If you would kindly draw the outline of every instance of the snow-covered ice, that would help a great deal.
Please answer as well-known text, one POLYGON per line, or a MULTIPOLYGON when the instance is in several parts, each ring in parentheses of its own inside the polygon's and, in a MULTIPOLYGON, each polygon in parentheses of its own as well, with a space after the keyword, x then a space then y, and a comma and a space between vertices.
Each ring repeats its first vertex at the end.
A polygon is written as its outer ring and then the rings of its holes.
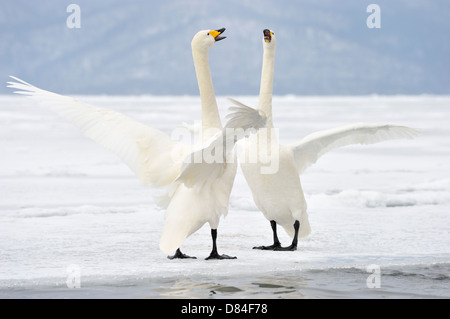
MULTIPOLYGON (((186 240, 182 248, 185 253, 197 256, 196 260, 168 260, 158 247, 165 213, 156 207, 153 196, 161 191, 142 186, 128 168, 113 154, 86 138, 73 126, 21 96, 0 96, 0 262, 0 298, 79 297, 213 297, 224 298, 293 297, 450 297, 450 136, 450 97, 442 96, 274 97, 274 125, 279 128, 281 143, 293 142, 315 131, 358 122, 388 123, 406 125, 421 130, 423 135, 413 140, 396 140, 368 146, 351 146, 328 153, 301 176, 313 233, 300 241, 297 252, 271 252, 252 250, 253 246, 271 243, 272 236, 269 223, 257 209, 240 171, 236 178, 231 198, 229 215, 221 221, 218 231, 218 252, 237 256, 238 260, 204 261, 211 249, 210 229, 207 225, 186 240), (381 267, 381 288, 370 290, 365 282, 370 273, 365 270, 370 263, 381 267), (72 276, 73 264, 79 271, 80 289, 69 289, 66 281, 72 276)), ((184 121, 191 125, 200 118, 199 97, 111 96, 79 96, 80 100, 119 111, 169 134, 184 121)), ((230 104, 223 96, 217 101, 223 118, 230 104)), ((257 97, 234 97, 251 106, 257 106, 257 97)), ((291 239, 280 229, 280 239, 285 246, 291 239)))

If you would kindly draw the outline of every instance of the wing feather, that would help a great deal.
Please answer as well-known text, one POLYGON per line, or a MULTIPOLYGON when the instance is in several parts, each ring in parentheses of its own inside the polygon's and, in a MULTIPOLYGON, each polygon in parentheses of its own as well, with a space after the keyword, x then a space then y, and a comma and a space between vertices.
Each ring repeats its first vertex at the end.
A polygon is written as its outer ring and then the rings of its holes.
POLYGON ((96 107, 79 101, 73 98, 40 89, 18 78, 11 76, 17 82, 8 82, 8 86, 19 91, 13 92, 29 96, 40 104, 55 112, 79 128, 85 135, 113 152, 123 160, 138 177, 144 185, 149 184, 157 187, 167 185, 173 182, 179 174, 183 159, 191 148, 173 140, 163 132, 145 125, 118 112, 106 108, 96 107))
POLYGON ((247 137, 261 128, 265 127, 267 122, 267 116, 260 110, 254 109, 230 98, 230 100, 239 106, 229 108, 230 112, 226 117, 228 120, 223 130, 211 138, 199 149, 193 152, 187 157, 177 181, 183 182, 186 186, 199 188, 206 187, 211 184, 224 173, 228 159, 234 160, 234 145, 241 139, 247 137), (214 157, 210 156, 212 153, 214 157))
POLYGON ((293 153, 297 169, 300 174, 317 161, 324 154, 334 149, 345 146, 355 144, 359 144, 366 145, 394 139, 411 139, 416 137, 420 134, 417 130, 404 126, 371 124, 359 123, 313 133, 307 136, 299 142, 288 145, 293 153))

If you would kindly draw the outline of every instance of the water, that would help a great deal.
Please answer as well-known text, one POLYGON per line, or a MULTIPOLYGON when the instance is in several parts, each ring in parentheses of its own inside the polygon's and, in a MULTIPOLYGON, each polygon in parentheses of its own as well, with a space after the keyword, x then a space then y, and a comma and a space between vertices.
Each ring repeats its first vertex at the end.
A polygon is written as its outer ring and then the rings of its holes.
MULTIPOLYGON (((196 260, 168 260, 158 247, 165 214, 155 206, 153 196, 159 191, 142 187, 125 165, 113 155, 87 139, 69 124, 20 97, 0 96, 0 195, 0 298, 210 298, 215 299, 286 298, 449 298, 450 248, 450 143, 449 139, 450 97, 417 96, 381 97, 274 97, 274 122, 280 129, 280 140, 284 143, 292 142, 314 131, 357 122, 372 122, 402 124, 421 129, 422 137, 411 141, 395 141, 369 146, 353 146, 331 152, 322 158, 301 177, 307 201, 312 233, 300 241, 297 252, 265 252, 253 250, 253 246, 271 244, 270 224, 256 208, 240 171, 237 175, 230 203, 230 214, 219 224, 218 252, 239 257, 229 261, 204 261, 211 249, 210 231, 206 225, 184 243, 182 252, 197 256, 196 260), (379 274, 366 269, 371 265, 379 268, 379 274)), ((95 105, 113 108, 168 133, 184 121, 192 124, 199 116, 198 97, 104 97, 78 97, 95 105)), ((223 98, 218 99, 223 117, 229 104, 223 98)), ((240 97, 243 102, 256 106, 257 97, 240 97)), ((280 229, 279 236, 283 245, 289 244, 290 238, 280 229)))
POLYGON ((95 280, 86 284, 82 280, 79 287, 65 283, 57 283, 48 286, 37 283, 31 286, 3 288, 0 292, 0 298, 152 298, 164 298, 227 299, 306 299, 325 298, 329 299, 360 298, 393 298, 397 299, 426 298, 449 298, 450 272, 450 264, 433 264, 431 265, 393 266, 380 268, 380 279, 375 279, 373 271, 354 267, 348 268, 330 268, 268 273, 261 275, 246 275, 207 277, 202 275, 170 277, 143 277, 125 276, 121 278, 114 277, 110 278, 110 282, 95 283, 95 280))

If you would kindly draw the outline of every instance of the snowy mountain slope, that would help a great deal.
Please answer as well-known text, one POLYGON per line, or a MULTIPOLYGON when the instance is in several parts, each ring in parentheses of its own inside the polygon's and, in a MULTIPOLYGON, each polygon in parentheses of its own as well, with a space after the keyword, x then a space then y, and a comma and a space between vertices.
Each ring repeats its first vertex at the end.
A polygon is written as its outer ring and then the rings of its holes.
MULTIPOLYGON (((67 6, 75 1, 44 0, 39 2, 3 0, 0 6, 0 68, 4 82, 11 73, 44 88, 68 94, 198 94, 190 47, 191 38, 199 29, 226 27, 227 40, 217 44, 210 52, 213 75, 217 94, 258 94, 261 59, 261 30, 267 27, 276 30, 278 40, 275 82, 276 94, 393 94, 450 93, 449 56, 450 6, 449 1, 376 1, 381 9, 381 29, 369 29, 366 24, 368 1, 286 1, 244 1, 240 0, 220 1, 152 1, 134 0, 125 2, 116 0, 76 1, 81 9, 81 29, 70 29, 66 26, 67 6)), ((0 93, 10 93, 5 87, 1 86, 0 93)))

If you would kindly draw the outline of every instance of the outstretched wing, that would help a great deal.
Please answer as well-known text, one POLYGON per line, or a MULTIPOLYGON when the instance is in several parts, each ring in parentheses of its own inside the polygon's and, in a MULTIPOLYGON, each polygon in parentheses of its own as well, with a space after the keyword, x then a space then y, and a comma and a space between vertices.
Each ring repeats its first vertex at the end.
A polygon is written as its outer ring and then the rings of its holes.
POLYGON ((85 135, 118 155, 133 171, 144 185, 149 184, 157 187, 167 185, 173 182, 179 174, 183 159, 189 151, 187 147, 173 140, 165 133, 156 129, 149 127, 118 112, 105 108, 96 107, 79 101, 70 97, 64 96, 40 89, 15 77, 11 76, 16 82, 8 82, 8 87, 20 90, 13 93, 27 95, 40 104, 54 111, 80 129, 85 135))
POLYGON ((202 187, 209 185, 223 174, 228 160, 233 153, 234 147, 237 141, 266 126, 267 118, 263 112, 244 105, 234 100, 230 99, 234 103, 239 106, 229 107, 230 112, 226 117, 228 120, 222 131, 218 133, 209 140, 199 149, 193 152, 186 158, 180 174, 177 180, 184 183, 187 187, 202 187))
POLYGON ((372 144, 393 139, 411 139, 417 137, 420 133, 416 130, 405 126, 368 124, 360 123, 336 128, 328 130, 318 131, 307 136, 298 143, 294 143, 287 146, 292 150, 299 175, 317 161, 324 154, 334 149, 345 146, 355 144, 372 144))

